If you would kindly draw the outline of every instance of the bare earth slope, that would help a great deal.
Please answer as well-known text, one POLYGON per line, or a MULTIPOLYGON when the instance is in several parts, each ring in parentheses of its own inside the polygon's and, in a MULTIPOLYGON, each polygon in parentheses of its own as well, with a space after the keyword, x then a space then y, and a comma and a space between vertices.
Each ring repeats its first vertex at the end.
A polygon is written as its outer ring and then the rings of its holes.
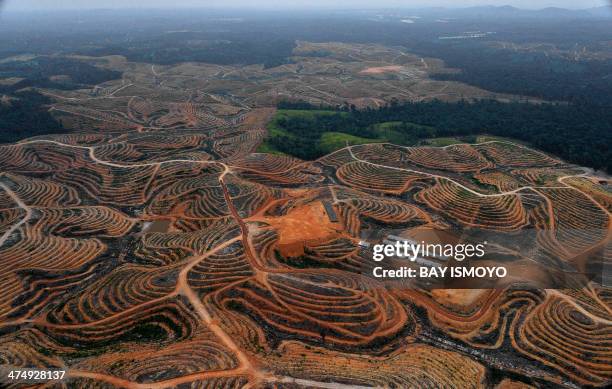
MULTIPOLYGON (((339 81, 344 71, 366 72, 356 85, 367 85, 368 79, 397 72, 398 84, 425 73, 429 62, 400 53, 383 53, 364 65, 357 45, 336 50, 341 59, 305 59, 300 68, 254 69, 262 78, 246 83, 240 73, 252 70, 198 64, 164 69, 108 57, 107 66, 126 67, 124 80, 77 92, 45 91, 58 101, 52 108, 65 124, 81 130, 73 134, 38 137, 0 148, 0 366, 67 369, 67 380, 60 387, 131 387, 135 388, 200 387, 352 388, 357 387, 508 387, 533 384, 604 387, 612 383, 612 309, 610 289, 593 282, 566 289, 526 287, 515 278, 501 288, 476 290, 438 289, 382 282, 371 276, 371 252, 359 248, 359 240, 381 234, 422 235, 433 228, 449 235, 458 230, 478 229, 509 237, 526 232, 531 239, 524 251, 500 240, 496 248, 516 275, 529 263, 533 280, 546 279, 551 268, 570 268, 582 273, 592 265, 589 253, 600 252, 609 260, 612 198, 601 178, 525 146, 496 141, 473 145, 409 148, 386 144, 351 146, 312 162, 254 152, 266 133, 263 126, 273 110, 256 108, 272 94, 308 97, 312 101, 341 102, 347 98, 377 101, 383 94, 345 93, 318 76, 322 86, 304 82, 311 66, 339 81), (336 220, 326 213, 326 205, 334 208, 336 220)), ((396 92, 433 97, 420 91, 438 86, 420 78, 422 86, 396 92)))

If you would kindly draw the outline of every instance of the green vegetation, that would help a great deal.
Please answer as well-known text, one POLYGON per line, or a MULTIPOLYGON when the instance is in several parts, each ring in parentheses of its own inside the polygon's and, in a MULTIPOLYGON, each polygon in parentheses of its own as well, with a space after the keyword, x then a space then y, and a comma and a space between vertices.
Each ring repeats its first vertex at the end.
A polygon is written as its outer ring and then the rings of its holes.
POLYGON ((62 57, 38 56, 28 60, 18 60, 8 61, 0 63, 0 78, 24 78, 15 84, 8 86, 0 86, 0 93, 11 93, 27 87, 49 88, 69 90, 99 84, 107 81, 121 78, 122 73, 97 67, 80 60, 62 57), (62 81, 53 81, 52 77, 58 75, 66 76, 67 78, 62 81))
POLYGON ((414 52, 424 55, 442 59, 449 67, 462 69, 457 73, 443 73, 435 75, 435 79, 465 82, 485 89, 498 92, 530 96, 548 100, 610 105, 612 101, 612 79, 609 75, 612 71, 612 61, 585 58, 579 61, 542 50, 517 50, 501 48, 476 40, 469 40, 445 42, 439 41, 424 42, 413 48, 414 52))
POLYGON ((387 140, 391 143, 405 145, 412 145, 416 144, 419 138, 426 138, 435 135, 435 131, 432 127, 409 122, 395 121, 391 121, 374 124, 371 126, 375 130, 379 137, 387 140))
POLYGON ((344 147, 347 145, 353 145, 373 143, 384 142, 388 140, 384 139, 376 139, 366 138, 348 134, 337 132, 328 132, 330 133, 325 133, 321 136, 319 144, 319 149, 325 154, 327 154, 344 147))
MULTIPOLYGON (((306 14, 292 17, 288 14, 249 12, 238 17, 233 10, 230 19, 220 14, 213 15, 210 10, 150 10, 146 12, 106 11, 81 12, 78 18, 71 17, 50 23, 47 14, 25 28, 22 18, 4 18, 2 23, 3 44, 0 48, 0 58, 19 54, 42 53, 48 54, 61 53, 91 55, 125 55, 130 61, 164 64, 197 61, 220 64, 263 64, 270 67, 290 62, 296 41, 322 42, 373 43, 404 48, 407 52, 443 60, 450 67, 460 69, 459 73, 440 73, 436 77, 447 80, 459 80, 492 91, 524 95, 556 101, 587 101, 593 104, 612 104, 612 60, 604 53, 609 50, 610 22, 608 17, 585 17, 582 10, 572 16, 550 15, 535 10, 533 14, 520 12, 510 14, 493 9, 484 13, 481 9, 454 19, 451 23, 436 23, 441 16, 435 9, 418 23, 408 24, 396 22, 395 18, 381 19, 365 17, 362 13, 346 13, 333 19, 318 13, 306 14), (440 36, 452 36, 475 30, 496 32, 489 36, 477 39, 441 40, 440 36), (585 48, 584 56, 578 53, 578 48, 585 48)), ((331 56, 330 51, 313 49, 305 55, 313 57, 331 56)))
POLYGON ((257 151, 278 154, 288 154, 304 159, 315 159, 349 145, 388 142, 405 145, 414 144, 417 138, 406 135, 409 129, 419 131, 431 132, 430 128, 411 123, 393 122, 385 122, 372 125, 365 129, 353 125, 339 126, 335 125, 351 119, 351 112, 320 107, 312 107, 312 109, 301 109, 309 106, 302 103, 295 104, 296 109, 291 109, 291 104, 282 102, 279 106, 287 109, 279 109, 274 117, 268 125, 268 139, 261 144, 257 151))
POLYGON ((0 63, 0 78, 17 78, 22 80, 10 85, 0 85, 0 97, 4 95, 9 96, 6 103, 0 102, 0 143, 13 142, 33 136, 67 132, 58 121, 57 122, 47 110, 51 100, 30 88, 49 88, 67 90, 89 87, 110 80, 121 78, 122 73, 96 67, 83 61, 62 57, 38 56, 28 60, 13 60, 0 63), (60 78, 53 78, 58 75, 67 76, 60 78))
POLYGON ((565 104, 504 103, 492 100, 471 102, 448 103, 437 101, 400 104, 396 102, 378 109, 355 110, 344 107, 323 110, 313 106, 309 112, 304 103, 295 104, 299 109, 291 110, 291 103, 283 103, 282 108, 269 125, 269 136, 265 144, 274 150, 305 159, 315 159, 348 144, 387 142, 404 145, 427 144, 442 146, 459 142, 474 143, 478 141, 498 139, 517 139, 577 164, 612 171, 612 117, 605 107, 593 105, 565 104))
POLYGON ((216 34, 195 32, 186 32, 177 31, 159 36, 144 38, 137 44, 127 45, 123 44, 107 45, 90 49, 82 49, 80 53, 93 56, 123 55, 131 61, 169 65, 184 62, 203 62, 223 65, 234 64, 263 64, 266 69, 288 63, 295 45, 294 40, 279 38, 271 33, 265 36, 225 33, 216 34), (216 40, 214 36, 224 37, 216 40))
POLYGON ((39 135, 66 132, 58 122, 51 116, 46 105, 50 103, 49 99, 39 93, 31 91, 25 91, 14 94, 9 103, 5 104, 0 103, 0 143, 14 142, 22 139, 39 135))
POLYGON ((323 127, 319 127, 318 123, 324 122, 329 120, 334 121, 333 116, 347 117, 348 113, 325 109, 279 109, 267 127, 269 135, 266 141, 261 144, 257 151, 264 153, 269 153, 281 155, 288 154, 304 159, 314 159, 350 144, 359 144, 386 141, 386 139, 364 137, 345 132, 325 131, 320 131, 323 127))
POLYGON ((273 146, 266 142, 264 142, 257 148, 256 152, 260 153, 264 153, 278 155, 287 155, 287 154, 281 151, 275 149, 273 146))

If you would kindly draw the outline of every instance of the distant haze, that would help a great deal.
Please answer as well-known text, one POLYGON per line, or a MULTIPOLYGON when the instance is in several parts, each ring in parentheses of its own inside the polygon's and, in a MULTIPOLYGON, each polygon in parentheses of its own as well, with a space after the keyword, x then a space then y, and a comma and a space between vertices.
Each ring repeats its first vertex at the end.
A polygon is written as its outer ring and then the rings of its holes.
POLYGON ((156 0, 6 0, 0 0, 6 10, 77 9, 100 8, 162 8, 195 7, 235 8, 239 7, 250 8, 280 9, 297 8, 390 8, 451 7, 464 7, 488 5, 509 5, 521 8, 544 8, 548 7, 579 8, 588 8, 609 5, 610 1, 600 0, 465 0, 461 1, 453 0, 415 0, 411 1, 393 0, 263 0, 256 1, 250 0, 207 0, 203 1, 189 0, 174 0, 170 1, 156 0))

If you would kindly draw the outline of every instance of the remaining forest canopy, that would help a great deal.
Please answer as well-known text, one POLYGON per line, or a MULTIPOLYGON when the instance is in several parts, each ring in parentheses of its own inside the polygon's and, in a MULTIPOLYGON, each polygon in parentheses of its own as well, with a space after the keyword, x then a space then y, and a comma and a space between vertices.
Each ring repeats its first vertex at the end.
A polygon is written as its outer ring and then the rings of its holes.
POLYGON ((24 91, 15 94, 9 101, 0 103, 0 143, 7 143, 38 135, 67 132, 51 115, 48 111, 45 105, 50 103, 49 99, 39 93, 31 91, 24 91))
POLYGON ((5 61, 0 63, 0 78, 24 78, 21 81, 9 86, 4 86, 0 85, 0 93, 10 93, 26 87, 34 87, 60 89, 70 90, 102 83, 106 81, 121 78, 121 73, 114 71, 100 68, 79 60, 63 57, 41 56, 37 56, 30 59, 5 61), (62 75, 62 79, 52 78, 57 75, 62 75))
POLYGON ((518 139, 529 143, 545 151, 559 156, 570 162, 612 172, 612 117, 605 107, 585 105, 511 103, 488 101, 450 103, 432 101, 415 103, 395 103, 379 109, 356 110, 352 109, 325 110, 303 103, 281 103, 279 112, 270 125, 270 136, 260 150, 286 153, 304 159, 315 159, 347 144, 351 144, 387 141, 405 145, 416 144, 422 139, 440 137, 490 134, 518 139))
POLYGON ((315 42, 375 43, 402 48, 425 57, 439 58, 460 71, 455 74, 438 74, 438 78, 458 80, 493 91, 532 96, 555 101, 587 101, 592 104, 612 105, 612 60, 608 54, 612 17, 580 11, 523 11, 501 7, 486 7, 461 11, 440 9, 418 10, 401 12, 380 10, 333 13, 266 13, 183 10, 169 11, 165 10, 84 12, 77 14, 59 13, 52 18, 45 14, 38 20, 28 15, 28 28, 19 17, 6 18, 0 26, 0 34, 7 44, 0 48, 0 58, 23 54, 38 53, 42 54, 125 55, 130 61, 164 64, 198 61, 219 64, 260 64, 271 67, 290 62, 296 40, 315 42), (488 33, 475 39, 439 39, 443 37, 461 36, 470 31, 488 33), (419 15, 418 19, 410 19, 409 15, 419 15))
POLYGON ((265 68, 278 66, 288 62, 295 44, 294 40, 280 39, 274 36, 267 36, 263 38, 238 37, 233 40, 213 39, 202 34, 183 32, 177 32, 170 34, 166 34, 155 39, 149 39, 128 46, 118 45, 82 50, 82 54, 94 56, 121 55, 134 62, 145 62, 166 65, 184 62, 201 62, 225 65, 230 64, 263 64, 265 68))
POLYGON ((29 137, 46 134, 68 132, 52 116, 47 110, 51 100, 37 92, 32 88, 45 88, 71 90, 82 88, 87 88, 106 81, 121 78, 121 73, 97 67, 80 60, 57 56, 33 56, 35 57, 0 62, 0 79, 8 79, 13 78, 18 81, 12 84, 0 85, 0 97, 4 98, 0 104, 0 143, 13 142, 29 137))
POLYGON ((498 92, 531 96, 552 101, 562 101, 612 105, 612 60, 586 59, 578 61, 558 55, 551 55, 544 50, 520 51, 489 46, 486 42, 469 40, 449 43, 425 43, 412 50, 423 55, 444 59, 447 66, 462 69, 457 73, 444 73, 434 75, 436 79, 458 81, 477 86, 484 89, 498 92))

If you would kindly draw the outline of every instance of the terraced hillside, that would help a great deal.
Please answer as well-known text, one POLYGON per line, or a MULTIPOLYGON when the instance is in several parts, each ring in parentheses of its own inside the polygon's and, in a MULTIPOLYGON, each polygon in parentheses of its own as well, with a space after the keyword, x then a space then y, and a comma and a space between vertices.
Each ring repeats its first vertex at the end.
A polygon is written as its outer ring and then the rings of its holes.
MULTIPOLYGON (((274 110, 257 106, 260 96, 253 90, 231 93, 200 92, 201 68, 165 68, 123 63, 140 71, 127 71, 124 80, 77 92, 43 91, 56 100, 52 111, 76 132, 32 138, 0 148, 0 366, 67 369, 67 380, 51 387, 209 388, 510 387, 605 387, 612 384, 612 293, 599 279, 583 279, 611 258, 610 180, 527 147, 504 141, 434 147, 403 147, 385 143, 348 146, 315 161, 255 152, 265 136, 264 125, 274 110), (490 233, 492 252, 482 263, 503 260, 510 272, 509 282, 492 288, 433 288, 425 284, 388 282, 372 277, 372 252, 360 246, 360 240, 379 241, 387 235, 418 236, 429 231, 448 236, 490 233)), ((239 77, 240 70, 210 66, 208 84, 239 77)), ((335 101, 325 90, 300 92, 335 101)), ((368 78, 397 68, 368 69, 368 78)), ((13 381, 8 387, 27 387, 13 381)))

